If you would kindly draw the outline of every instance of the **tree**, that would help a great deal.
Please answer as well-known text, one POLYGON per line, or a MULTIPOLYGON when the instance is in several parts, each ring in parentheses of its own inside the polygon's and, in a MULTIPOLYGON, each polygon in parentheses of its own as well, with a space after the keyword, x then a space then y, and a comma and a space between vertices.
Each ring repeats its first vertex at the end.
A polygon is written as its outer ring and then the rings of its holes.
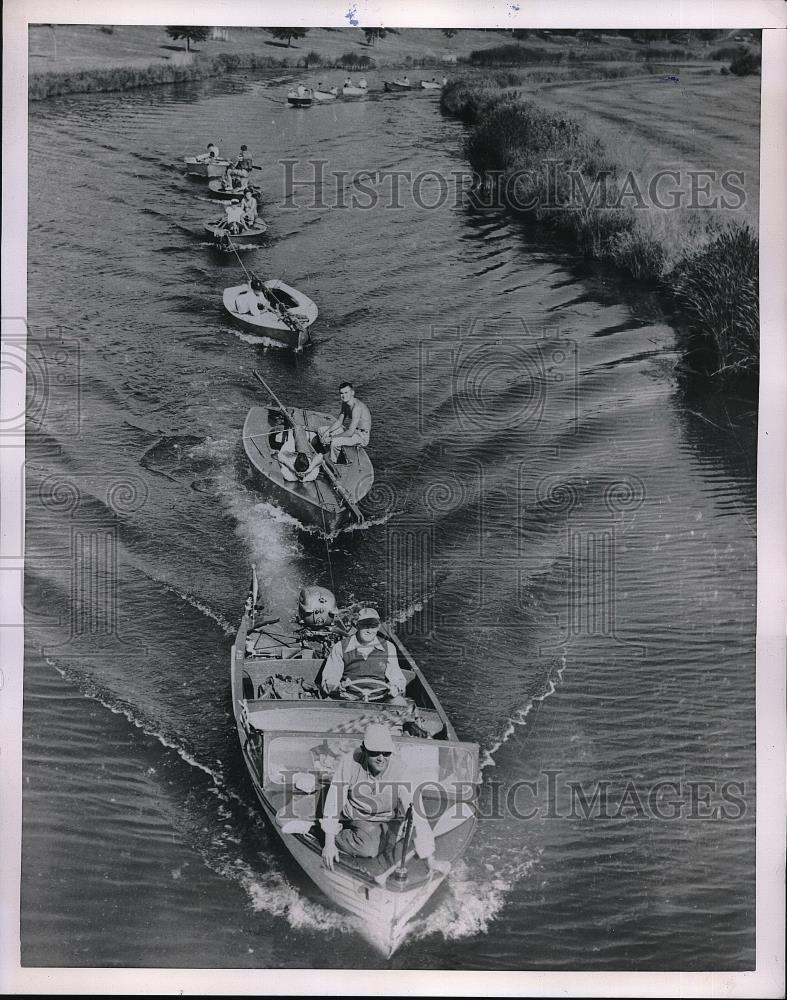
POLYGON ((190 51, 190 41, 200 42, 205 41, 208 37, 209 31, 209 27, 193 26, 167 26, 166 31, 169 37, 175 40, 185 38, 187 43, 187 51, 190 51))
POLYGON ((379 28, 369 28, 363 29, 366 39, 367 44, 373 46, 377 39, 383 40, 388 32, 387 29, 381 27, 379 28))
POLYGON ((287 40, 287 47, 290 47, 292 38, 299 40, 305 38, 309 29, 293 27, 284 27, 280 28, 273 28, 269 29, 271 35, 278 40, 287 40))

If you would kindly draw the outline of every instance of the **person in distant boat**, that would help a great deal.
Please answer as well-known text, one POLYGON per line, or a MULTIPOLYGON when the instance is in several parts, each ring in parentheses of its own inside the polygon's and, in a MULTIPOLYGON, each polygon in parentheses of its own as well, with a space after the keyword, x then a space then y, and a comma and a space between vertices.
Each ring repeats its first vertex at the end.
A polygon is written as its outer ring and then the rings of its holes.
POLYGON ((410 82, 409 77, 405 75, 402 80, 402 83, 407 86, 409 86, 410 82))
POLYGON ((311 460, 306 452, 301 450, 296 450, 296 442, 294 432, 290 429, 285 433, 283 442, 276 455, 281 469, 282 477, 288 482, 312 482, 319 476, 324 458, 322 454, 316 452, 311 460))
POLYGON ((213 143, 208 143, 206 152, 197 156, 196 159, 201 162, 205 162, 214 159, 218 159, 219 155, 218 147, 213 143))
POLYGON ((379 680, 383 684, 387 683, 390 696, 398 700, 404 695, 406 681, 399 665, 396 650, 392 642, 379 636, 380 618, 374 609, 364 608, 360 611, 354 635, 342 639, 334 644, 326 660, 322 673, 321 685, 325 693, 341 692, 344 684, 359 677, 371 677, 379 680))
POLYGON ((324 447, 330 446, 330 458, 334 463, 337 459, 342 447, 357 445, 368 447, 371 428, 371 416, 368 407, 356 397, 352 383, 344 382, 340 387, 341 410, 334 423, 329 426, 320 427, 318 431, 320 440, 324 447))
POLYGON ((241 315, 248 314, 256 316, 261 308, 266 308, 265 288, 261 280, 255 277, 235 297, 235 311, 241 315))
POLYGON ((244 210, 239 200, 233 199, 227 206, 225 210, 227 230, 231 233, 236 234, 240 233, 243 227, 243 218, 244 210))
POLYGON ((302 83, 298 84, 296 92, 298 97, 302 98, 306 96, 306 89, 302 83))
POLYGON ((243 224, 247 227, 253 227, 258 217, 258 210, 257 201, 250 188, 247 187, 241 204, 243 224))
POLYGON ((435 839, 416 790, 414 803, 413 781, 403 765, 388 728, 379 722, 367 726, 360 746, 342 755, 338 760, 324 804, 321 825, 325 839, 322 853, 323 865, 332 871, 341 851, 355 857, 374 858, 384 852, 389 857, 396 844, 396 833, 388 827, 392 820, 402 818, 412 804, 415 853, 433 870, 445 873, 448 869, 447 863, 434 859, 435 839))
POLYGON ((358 82, 357 86, 362 89, 368 89, 368 85, 366 79, 362 77, 358 82))
POLYGON ((353 86, 352 82, 350 77, 348 76, 345 80, 343 86, 348 88, 352 88, 353 86))

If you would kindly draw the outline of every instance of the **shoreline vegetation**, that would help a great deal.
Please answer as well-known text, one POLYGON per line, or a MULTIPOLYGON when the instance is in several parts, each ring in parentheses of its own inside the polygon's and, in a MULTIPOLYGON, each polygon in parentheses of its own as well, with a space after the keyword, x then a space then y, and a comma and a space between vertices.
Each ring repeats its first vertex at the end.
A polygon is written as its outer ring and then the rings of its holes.
MULTIPOLYGON (((759 72, 759 32, 566 32, 457 29, 377 29, 374 37, 358 28, 313 28, 284 42, 269 28, 214 29, 216 39, 199 41, 200 51, 165 44, 165 26, 31 25, 28 96, 32 102, 66 94, 120 91, 155 85, 190 83, 240 72, 287 70, 365 72, 427 67, 453 77, 441 94, 441 110, 469 126, 464 152, 480 181, 483 197, 565 234, 584 256, 611 265, 635 279, 656 285, 680 312, 684 371, 710 377, 710 382, 757 378, 759 359, 758 241, 756 208, 730 218, 737 188, 734 174, 721 182, 729 201, 719 210, 689 202, 663 211, 647 202, 636 178, 646 175, 644 163, 631 163, 631 149, 604 128, 605 119, 614 117, 621 87, 614 93, 598 91, 599 82, 645 84, 693 78, 714 89, 733 87, 737 78, 759 72), (39 73, 41 58, 60 68, 39 73)), ((651 142, 651 153, 672 152, 672 164, 690 162, 690 156, 675 156, 681 146, 662 133, 651 142)), ((648 121, 647 99, 624 119, 630 135, 648 121)), ((756 149, 749 159, 750 202, 756 201, 756 149)), ((729 142, 715 148, 717 166, 726 161, 729 142)), ((701 139, 716 138, 697 131, 701 139)))
MULTIPOLYGON (((616 267, 621 273, 657 286, 682 313, 683 369, 688 373, 711 377, 715 381, 757 378, 759 360, 758 235, 749 221, 730 221, 729 211, 692 205, 688 190, 672 189, 667 207, 661 200, 653 207, 653 199, 666 194, 666 189, 651 186, 585 123, 512 87, 516 76, 509 73, 492 80, 456 79, 441 94, 441 109, 470 126, 463 150, 479 182, 478 203, 492 203, 557 230, 573 240, 582 256, 616 267)), ((742 204, 742 188, 732 197, 738 174, 732 170, 721 179, 732 186, 717 200, 728 208, 742 204)), ((678 172, 662 171, 652 176, 676 180, 678 172)))

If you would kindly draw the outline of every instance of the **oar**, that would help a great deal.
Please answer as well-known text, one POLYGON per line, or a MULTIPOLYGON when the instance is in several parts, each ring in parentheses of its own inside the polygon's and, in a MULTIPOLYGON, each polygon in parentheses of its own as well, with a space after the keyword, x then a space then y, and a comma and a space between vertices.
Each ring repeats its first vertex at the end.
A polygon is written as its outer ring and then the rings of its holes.
MULTIPOLYGON (((327 458, 323 456, 322 466, 326 476, 340 498, 352 513, 359 523, 365 523, 365 518, 343 485, 339 482, 337 474, 327 458)), ((253 375, 263 386, 269 394, 290 425, 294 427, 294 420, 271 388, 262 377, 258 370, 253 370, 253 375)), ((314 451, 313 447, 310 442, 310 448, 314 451)))

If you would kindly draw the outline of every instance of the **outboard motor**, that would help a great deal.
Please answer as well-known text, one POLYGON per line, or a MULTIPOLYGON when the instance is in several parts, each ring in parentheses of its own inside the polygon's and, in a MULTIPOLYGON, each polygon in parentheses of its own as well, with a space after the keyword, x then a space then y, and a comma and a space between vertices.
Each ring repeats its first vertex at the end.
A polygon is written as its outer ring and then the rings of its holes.
POLYGON ((306 586, 301 588, 299 595, 298 610, 298 618, 302 624, 313 627, 330 626, 333 622, 338 612, 335 598, 332 592, 326 588, 319 586, 306 586))

